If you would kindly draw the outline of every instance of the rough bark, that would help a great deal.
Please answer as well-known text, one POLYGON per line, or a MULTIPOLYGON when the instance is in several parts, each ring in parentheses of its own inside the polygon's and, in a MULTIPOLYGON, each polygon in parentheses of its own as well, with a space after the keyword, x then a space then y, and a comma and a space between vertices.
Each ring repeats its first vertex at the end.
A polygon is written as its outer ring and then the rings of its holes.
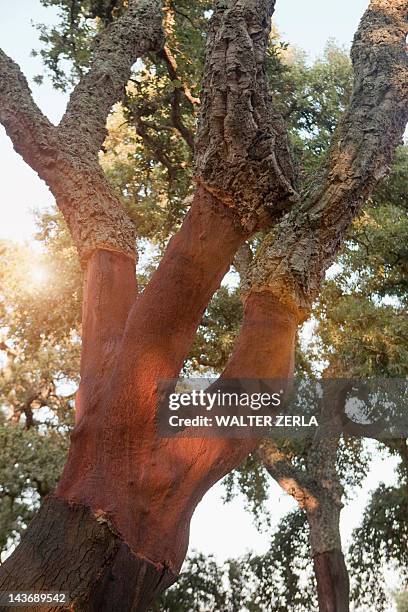
MULTIPOLYGON (((135 300, 135 286, 131 259, 133 234, 125 215, 117 217, 120 207, 92 158, 102 137, 102 128, 98 116, 108 111, 115 87, 108 86, 108 95, 97 108, 96 117, 84 139, 76 128, 75 115, 89 110, 90 95, 98 83, 93 74, 95 66, 75 92, 59 132, 47 125, 47 138, 53 138, 55 148, 47 166, 41 153, 33 160, 30 146, 26 157, 53 189, 86 264, 84 314, 84 348, 81 369, 82 379, 78 402, 77 424, 73 433, 68 461, 54 498, 78 508, 89 509, 89 515, 114 527, 120 540, 135 557, 144 557, 152 564, 179 570, 187 549, 189 521, 196 505, 208 488, 240 462, 254 445, 253 440, 244 445, 233 441, 210 441, 181 439, 165 440, 157 438, 154 425, 158 379, 177 376, 205 308, 228 268, 236 251, 248 236, 238 214, 200 185, 191 208, 179 233, 171 240, 163 260, 147 289, 135 300), (116 235, 105 240, 105 230, 116 235)), ((295 320, 274 323, 273 311, 256 299, 244 331, 244 339, 255 323, 260 327, 265 343, 259 352, 272 360, 258 359, 259 375, 289 373, 293 363, 292 355, 296 324, 295 320), (271 347, 277 333, 282 338, 276 347, 285 346, 291 361, 284 366, 271 347)), ((112 584, 99 581, 99 565, 95 560, 90 581, 82 585, 85 599, 98 608, 97 584, 110 593, 112 584)), ((29 570, 31 560, 29 555, 12 582, 14 587, 21 588, 32 582, 29 570)), ((243 376, 255 346, 229 367, 229 375, 243 376)), ((50 549, 44 548, 45 574, 55 564, 58 573, 62 559, 54 560, 51 542, 50 549)), ((43 538, 44 522, 39 520, 29 529, 30 539, 43 538)), ((0 575, 5 576, 20 554, 18 550, 1 570, 0 575)), ((66 529, 70 541, 79 539, 75 525, 66 529)), ((110 64, 109 49, 102 45, 101 62, 110 64)), ((29 115, 34 108, 26 83, 25 92, 30 103, 29 115)), ((131 569, 127 560, 123 568, 125 579, 131 569)), ((120 582, 113 594, 122 598, 120 582)), ((151 586, 143 580, 143 589, 150 593, 151 586)), ((270 28, 266 18, 261 35, 270 28)), ((77 609, 87 609, 86 605, 78 601, 77 609)), ((16 125, 10 120, 10 134, 16 125)))
POLYGON ((136 228, 126 212, 122 203, 109 185, 98 164, 67 153, 66 157, 61 147, 58 162, 45 171, 43 169, 39 176, 45 178, 55 197, 59 208, 63 214, 75 243, 82 262, 85 267, 88 260, 97 249, 103 249, 123 254, 136 260, 136 228))
POLYGON ((361 22, 352 46, 352 58, 355 75, 354 89, 350 105, 339 124, 326 163, 302 197, 301 203, 293 208, 265 241, 248 276, 245 291, 270 291, 283 302, 296 308, 306 317, 318 293, 324 273, 333 261, 351 223, 379 180, 387 174, 397 145, 401 143, 408 117, 408 59, 406 50, 408 0, 372 0, 361 22))
POLYGON ((97 43, 90 70, 80 81, 70 98, 66 112, 60 124, 60 130, 69 147, 79 155, 96 157, 106 136, 106 118, 113 104, 122 99, 130 76, 132 67, 136 60, 147 53, 157 51, 162 47, 164 41, 162 25, 162 3, 158 0, 129 0, 128 9, 123 16, 110 24, 97 43))
MULTIPOLYGON (((300 321, 308 316, 326 270, 332 262, 351 223, 379 180, 385 176, 397 146, 400 142, 408 119, 408 64, 406 47, 408 0, 372 0, 361 22, 353 43, 352 58, 355 74, 354 89, 351 102, 339 125, 326 162, 297 206, 293 208, 265 241, 249 271, 243 290, 246 300, 258 293, 268 291, 291 311, 295 311, 300 321)), ((298 502, 306 511, 311 532, 311 546, 318 586, 319 608, 323 611, 347 611, 349 607, 349 587, 347 571, 341 549, 339 526, 341 503, 341 490, 335 468, 335 453, 330 440, 322 440, 319 445, 314 445, 308 459, 307 475, 293 468, 288 459, 267 443, 260 449, 261 457, 271 474, 298 502)))
POLYGON ((319 612, 349 612, 349 577, 342 550, 339 524, 343 490, 338 477, 336 466, 338 439, 324 439, 313 442, 308 453, 305 470, 295 467, 288 456, 271 440, 265 441, 259 447, 258 454, 269 473, 279 484, 285 492, 292 496, 306 513, 310 531, 310 545, 317 585, 319 612))
POLYGON ((275 0, 221 0, 216 2, 207 40, 205 67, 203 80, 202 103, 196 139, 196 177, 199 183, 235 212, 246 231, 252 232, 260 227, 270 225, 298 199, 294 186, 294 175, 285 127, 282 120, 276 113, 268 90, 265 69, 265 54, 269 39, 271 17, 275 6, 275 0))
MULTIPOLYGON (((0 578, 0 592, 24 591, 42 593, 63 593, 67 595, 66 605, 61 607, 39 606, 24 606, 25 611, 54 610, 75 610, 104 612, 141 612, 147 609, 155 597, 173 583, 176 578, 168 568, 159 564, 154 564, 141 556, 133 554, 108 521, 93 515, 88 508, 79 505, 69 504, 63 500, 49 496, 23 536, 22 541, 15 554, 6 561, 2 567, 0 578)), ((9 610, 9 606, 0 606, 0 610, 9 610)))
POLYGON ((109 186, 98 163, 97 155, 106 134, 106 118, 113 104, 123 97, 132 66, 140 55, 159 49, 163 42, 161 23, 161 3, 155 0, 133 0, 125 14, 106 29, 97 45, 90 70, 81 80, 72 94, 65 114, 59 126, 53 126, 34 103, 26 80, 18 66, 0 50, 0 119, 12 141, 15 149, 49 186, 65 218, 82 260, 86 261, 98 247, 125 253, 135 258, 136 231, 118 198, 109 186))

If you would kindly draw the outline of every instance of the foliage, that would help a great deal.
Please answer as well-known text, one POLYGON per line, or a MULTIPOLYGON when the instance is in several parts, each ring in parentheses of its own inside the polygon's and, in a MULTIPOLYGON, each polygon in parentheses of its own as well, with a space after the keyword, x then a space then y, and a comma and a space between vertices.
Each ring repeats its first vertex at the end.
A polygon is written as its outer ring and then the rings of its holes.
MULTIPOLYGON (((110 131, 100 160, 111 182, 121 194, 138 228, 138 235, 163 245, 178 226, 189 205, 185 200, 192 192, 192 141, 194 136, 204 54, 205 36, 212 3, 204 0, 165 0, 166 47, 163 52, 140 61, 135 66, 123 105, 117 105, 109 120, 110 131)), ((350 95, 352 79, 350 61, 347 54, 330 41, 322 57, 309 67, 303 55, 281 40, 277 29, 273 28, 267 59, 268 77, 275 104, 287 121, 298 166, 302 168, 301 183, 308 179, 328 147, 330 138, 350 95)), ((125 2, 121 0, 90 0, 79 2, 75 0, 41 0, 44 5, 57 7, 59 17, 56 25, 49 27, 39 25, 42 46, 40 52, 47 72, 56 87, 64 89, 75 83, 88 66, 100 32, 122 13, 125 2)))
POLYGON ((242 317, 242 305, 238 289, 222 286, 215 294, 204 315, 199 328, 186 365, 186 371, 199 373, 210 372, 219 373, 225 367, 239 329, 242 317))
MULTIPOLYGON (((315 347, 315 354, 326 361, 328 375, 336 377, 406 377, 408 372, 408 320, 406 312, 408 268, 408 254, 407 247, 408 223, 406 199, 406 187, 408 175, 408 147, 401 147, 389 177, 379 188, 354 224, 338 260, 338 264, 331 278, 327 281, 315 311, 318 324, 319 341, 315 347)), ((405 578, 407 565, 407 459, 408 455, 406 439, 385 440, 386 449, 401 460, 398 470, 400 485, 396 487, 378 486, 365 510, 361 526, 355 530, 348 559, 353 582, 353 598, 361 605, 385 610, 388 605, 385 570, 390 566, 400 571, 405 578)))
POLYGON ((384 376, 389 377, 406 377, 408 370, 408 320, 406 312, 408 268, 408 252, 407 248, 408 222, 406 203, 402 194, 408 175, 408 147, 401 147, 395 165, 387 182, 383 184, 355 223, 339 259, 335 274, 326 284, 316 309, 316 316, 319 320, 318 333, 321 341, 317 348, 320 358, 329 361, 331 375, 350 377, 384 376))
POLYGON ((239 492, 244 495, 246 508, 252 513, 256 524, 259 529, 270 524, 270 518, 266 511, 265 504, 268 498, 270 482, 270 478, 263 466, 254 454, 251 454, 239 468, 229 473, 225 478, 223 482, 225 489, 225 495, 224 499, 228 504, 239 492))
POLYGON ((0 274, 1 281, 0 304, 0 440, 1 449, 0 462, 0 550, 10 546, 31 518, 42 497, 52 491, 62 469, 68 444, 68 432, 73 422, 73 394, 78 383, 80 348, 80 272, 75 251, 60 219, 53 214, 46 213, 41 219, 38 234, 43 248, 37 251, 5 242, 1 243, 0 274))
POLYGON ((353 577, 353 598, 359 605, 373 607, 379 611, 387 609, 388 602, 384 581, 379 580, 379 575, 387 567, 397 565, 405 581, 408 576, 408 500, 406 483, 398 487, 387 487, 382 484, 373 494, 365 512, 362 524, 354 531, 354 540, 349 553, 349 564, 353 577))
POLYGON ((212 557, 205 557, 201 554, 196 554, 188 558, 178 583, 163 595, 153 610, 162 610, 166 612, 244 612, 265 612, 272 609, 277 612, 305 612, 316 608, 315 586, 310 557, 307 524, 303 513, 295 512, 285 517, 279 525, 276 534, 272 536, 269 549, 264 555, 249 555, 237 560, 228 560, 220 566, 212 557))
POLYGON ((287 69, 276 79, 272 79, 272 89, 278 102, 283 116, 287 122, 297 164, 302 173, 300 179, 304 181, 310 179, 327 151, 339 118, 349 102, 352 88, 352 73, 349 55, 333 41, 329 41, 322 56, 310 66, 306 63, 303 54, 290 48, 280 56, 287 69))
POLYGON ((65 431, 59 431, 52 428, 28 429, 9 423, 5 423, 0 426, 0 435, 2 450, 0 457, 0 550, 4 550, 17 540, 19 536, 33 516, 39 506, 41 499, 53 490, 60 474, 64 463, 68 445, 68 437, 65 431))

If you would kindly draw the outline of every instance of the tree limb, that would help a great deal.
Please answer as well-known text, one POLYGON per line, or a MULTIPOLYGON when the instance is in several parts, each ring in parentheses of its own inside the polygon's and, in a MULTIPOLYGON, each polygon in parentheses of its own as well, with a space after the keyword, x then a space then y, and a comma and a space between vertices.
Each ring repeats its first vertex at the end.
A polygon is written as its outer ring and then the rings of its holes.
POLYGON ((284 131, 278 133, 277 118, 271 112, 264 65, 274 0, 229 0, 227 11, 224 3, 220 0, 216 4, 207 49, 204 83, 213 83, 206 90, 201 118, 201 133, 198 137, 199 149, 196 153, 198 161, 198 186, 193 203, 178 233, 172 238, 161 262, 148 285, 130 313, 125 333, 127 345, 121 358, 129 369, 127 376, 133 381, 138 380, 139 367, 147 369, 152 380, 177 376, 190 347, 203 313, 238 249, 254 229, 263 212, 258 209, 262 205, 254 193, 260 186, 253 181, 267 181, 272 190, 268 194, 268 205, 279 204, 280 193, 276 192, 276 174, 271 176, 277 157, 287 164, 279 168, 278 174, 285 184, 285 195, 296 195, 283 174, 283 169, 290 175, 292 171, 284 131), (217 166, 230 181, 231 199, 226 200, 212 194, 221 192, 210 185, 207 173, 217 157, 217 166), (226 71, 229 71, 228 113, 224 118, 226 129, 221 133, 217 128, 219 117, 218 102, 225 84, 226 71), (239 132, 247 126, 233 122, 245 116, 250 130, 250 140, 242 141, 239 132), (134 346, 144 354, 155 354, 155 362, 148 367, 145 360, 137 357, 134 346), (235 41, 227 54, 228 62, 223 61, 233 32, 235 41), (235 164, 235 155, 242 143, 243 156, 235 164), (230 162, 223 158, 227 146, 231 151, 230 162), (246 166, 252 178, 244 176, 246 166), (155 351, 151 349, 153 341, 157 343, 155 351), (154 309, 156 316, 152 320, 151 313, 154 309), (242 167, 244 174, 237 172, 242 167))
POLYGON ((341 550, 341 543, 339 527, 339 520, 342 503, 341 499, 343 491, 336 469, 336 461, 338 449, 338 438, 325 438, 312 443, 306 458, 306 471, 294 466, 287 454, 280 450, 273 440, 266 440, 261 443, 257 453, 268 472, 272 476, 285 492, 293 497, 302 509, 306 511, 311 531, 311 543, 313 555, 320 554, 336 549, 341 550))
POLYGON ((96 249, 101 248, 123 253, 135 259, 135 228, 117 197, 109 186, 97 160, 97 153, 104 138, 106 117, 113 103, 120 97, 129 76, 131 67, 138 54, 159 44, 161 39, 160 6, 156 0, 152 3, 143 0, 139 3, 133 1, 125 15, 111 25, 102 37, 89 73, 82 79, 72 95, 65 115, 59 127, 54 127, 38 108, 32 99, 29 87, 19 68, 4 52, 0 51, 0 120, 4 125, 16 150, 50 187, 64 216, 82 260, 86 261, 96 249))
POLYGON ((287 454, 282 451, 273 440, 264 440, 260 445, 257 451, 257 454, 268 472, 281 487, 284 491, 293 497, 302 509, 313 508, 317 502, 318 497, 322 495, 323 492, 320 485, 305 471, 293 464, 287 454))
POLYGON ((252 232, 260 227, 271 225, 298 199, 294 186, 294 173, 284 123, 275 110, 268 90, 265 62, 266 51, 269 43, 270 24, 276 0, 218 0, 215 4, 207 39, 201 108, 195 144, 197 181, 225 205, 233 210, 246 231, 252 232))
POLYGON ((41 167, 51 164, 57 155, 58 147, 58 141, 55 127, 43 114, 33 100, 28 84, 18 65, 0 49, 0 119, 13 143, 15 149, 33 169, 39 172, 41 167))
POLYGON ((354 88, 351 102, 337 128, 327 161, 314 180, 312 186, 303 196, 301 203, 290 211, 275 230, 264 242, 250 272, 245 289, 246 293, 253 291, 270 291, 283 302, 298 310, 300 320, 309 314, 312 302, 317 296, 324 273, 333 261, 350 224, 379 181, 387 174, 397 146, 401 141, 408 118, 408 63, 406 47, 408 0, 372 0, 362 19, 352 47, 352 59, 355 73, 354 88))
MULTIPOLYGON (((192 152, 194 152, 194 135, 183 122, 181 112, 181 92, 179 87, 174 87, 171 105, 171 119, 174 126, 186 142, 192 152)), ((177 71, 177 63, 169 48, 165 45, 162 50, 161 55, 165 62, 168 70, 169 76, 172 81, 175 81, 179 79, 177 71)), ((192 96, 191 91, 185 83, 182 83, 183 93, 192 106, 199 104, 200 100, 192 96)))
POLYGON ((122 99, 134 63, 141 56, 150 51, 157 51, 163 43, 161 4, 160 0, 130 0, 128 9, 124 15, 109 25, 101 36, 97 44, 90 70, 80 81, 72 94, 65 114, 60 124, 61 134, 79 154, 96 156, 101 147, 106 135, 106 118, 114 103, 122 99))
POLYGON ((156 140, 149 135, 148 128, 146 124, 141 118, 136 107, 132 107, 132 115, 136 132, 141 138, 146 146, 151 152, 159 163, 161 163, 167 170, 169 179, 174 180, 176 176, 177 170, 166 152, 160 142, 156 140))

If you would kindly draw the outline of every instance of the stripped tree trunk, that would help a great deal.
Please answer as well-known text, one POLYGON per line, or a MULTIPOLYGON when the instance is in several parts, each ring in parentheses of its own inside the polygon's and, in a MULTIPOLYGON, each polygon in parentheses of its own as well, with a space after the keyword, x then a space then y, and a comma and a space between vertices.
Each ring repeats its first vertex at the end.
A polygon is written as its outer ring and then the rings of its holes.
POLYGON ((342 506, 342 489, 336 469, 336 462, 338 446, 338 438, 329 438, 313 442, 307 454, 305 471, 294 466, 287 454, 279 449, 272 440, 264 441, 258 449, 258 455, 272 477, 276 480, 283 490, 294 498, 301 509, 305 511, 310 531, 310 546, 317 586, 318 601, 320 612, 349 612, 349 579, 341 544, 340 529, 340 513, 342 506))
POLYGON ((314 190, 302 197, 297 194, 284 124, 276 113, 267 89, 264 63, 275 0, 216 0, 208 36, 203 85, 202 106, 196 141, 196 194, 179 232, 171 239, 163 259, 146 289, 139 296, 135 278, 135 229, 100 170, 97 155, 105 136, 106 117, 113 104, 121 99, 136 57, 162 49, 161 8, 159 0, 129 0, 127 11, 101 35, 90 69, 75 89, 59 127, 52 126, 35 105, 24 77, 13 62, 0 51, 0 119, 19 153, 49 185, 66 220, 84 266, 83 349, 76 421, 66 467, 56 490, 40 510, 17 549, 0 569, 0 591, 67 591, 71 610, 146 610, 153 598, 174 580, 186 555, 190 518, 205 492, 256 448, 257 440, 158 438, 155 427, 158 380, 178 377, 203 313, 239 248, 257 229, 275 226, 273 239, 269 237, 251 267, 245 287, 244 321, 224 377, 291 378, 293 369, 296 332, 318 290, 319 280, 335 255, 350 221, 386 169, 402 136, 407 117, 406 0, 373 0, 361 23, 352 52, 357 79, 352 103, 337 133, 328 164, 316 178, 314 190))

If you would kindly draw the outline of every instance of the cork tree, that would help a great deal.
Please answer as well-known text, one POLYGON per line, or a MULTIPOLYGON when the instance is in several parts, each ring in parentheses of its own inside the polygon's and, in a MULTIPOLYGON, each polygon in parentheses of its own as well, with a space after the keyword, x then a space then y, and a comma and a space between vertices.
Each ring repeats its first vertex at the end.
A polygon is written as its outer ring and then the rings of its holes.
MULTIPOLYGON (((104 174, 98 157, 106 135, 106 122, 113 105, 124 98, 136 59, 158 54, 165 57, 170 71, 177 69, 166 44, 168 5, 157 0, 130 0, 126 3, 110 3, 109 25, 96 37, 87 69, 82 72, 59 125, 54 127, 35 104, 26 81, 15 62, 0 51, 0 118, 16 150, 49 186, 74 240, 83 269, 81 381, 76 399, 76 422, 64 471, 54 493, 49 495, 19 545, 0 570, 1 591, 65 591, 74 609, 145 610, 159 593, 175 581, 187 551, 190 518, 205 492, 257 448, 259 440, 160 438, 156 432, 157 382, 179 376, 205 309, 236 255, 256 233, 263 237, 254 259, 247 267, 242 288, 244 312, 240 331, 222 378, 290 378, 293 374, 297 327, 308 317, 325 272, 335 257, 350 224, 376 185, 386 175, 407 123, 408 108, 406 36, 408 0, 372 0, 362 18, 352 46, 354 84, 351 99, 334 134, 328 154, 306 187, 299 189, 284 119, 269 92, 265 66, 275 0, 217 0, 212 4, 206 43, 197 127, 193 144, 180 117, 178 95, 192 96, 186 89, 170 100, 174 127, 194 149, 194 193, 179 230, 173 235, 154 274, 142 291, 138 290, 135 273, 137 229, 104 174)), ((323 540, 317 554, 330 563, 330 543, 323 540)))

